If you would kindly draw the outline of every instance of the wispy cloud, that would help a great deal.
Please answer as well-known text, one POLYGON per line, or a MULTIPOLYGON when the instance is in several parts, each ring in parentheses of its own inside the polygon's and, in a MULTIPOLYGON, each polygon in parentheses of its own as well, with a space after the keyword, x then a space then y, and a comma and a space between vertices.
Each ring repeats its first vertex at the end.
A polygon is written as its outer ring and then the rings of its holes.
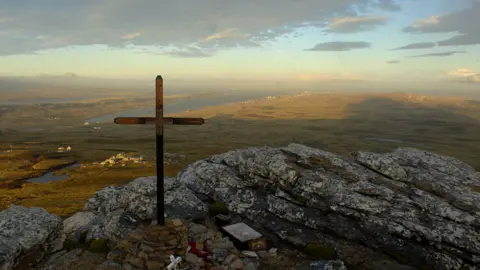
POLYGON ((418 49, 422 49, 431 48, 435 47, 435 43, 431 42, 425 42, 421 43, 413 43, 400 47, 393 49, 394 50, 403 50, 418 49))
POLYGON ((386 63, 391 64, 397 64, 401 62, 398 60, 388 60, 390 61, 386 61, 386 63))
POLYGON ((333 41, 335 42, 330 42, 320 43, 311 48, 306 50, 307 51, 348 51, 357 49, 361 49, 370 48, 371 44, 367 42, 358 42, 354 41, 350 42, 344 41, 333 41))
POLYGON ((378 26, 383 25, 388 21, 388 17, 382 16, 350 16, 348 17, 341 17, 333 18, 325 31, 325 32, 336 33, 352 33, 359 32, 370 31, 374 29, 378 26))
POLYGON ((175 49, 167 50, 160 54, 162 54, 167 55, 175 57, 192 58, 199 58, 210 57, 214 55, 216 51, 207 51, 203 49, 196 47, 186 47, 188 48, 175 49))
POLYGON ((122 36, 121 39, 133 39, 141 35, 141 33, 137 32, 135 33, 129 33, 122 36))
POLYGON ((429 27, 434 25, 438 25, 440 22, 441 16, 439 15, 434 15, 436 16, 431 16, 427 18, 423 19, 418 19, 414 21, 413 25, 407 28, 407 30, 421 29, 429 27))
POLYGON ((408 56, 408 58, 412 58, 427 57, 444 57, 451 56, 457 54, 466 53, 466 51, 448 51, 446 52, 434 53, 422 54, 420 55, 408 56))
POLYGON ((248 34, 244 34, 240 33, 238 29, 231 28, 226 30, 225 30, 208 36, 200 41, 201 42, 206 42, 215 40, 230 39, 238 38, 247 37, 250 35, 248 34))

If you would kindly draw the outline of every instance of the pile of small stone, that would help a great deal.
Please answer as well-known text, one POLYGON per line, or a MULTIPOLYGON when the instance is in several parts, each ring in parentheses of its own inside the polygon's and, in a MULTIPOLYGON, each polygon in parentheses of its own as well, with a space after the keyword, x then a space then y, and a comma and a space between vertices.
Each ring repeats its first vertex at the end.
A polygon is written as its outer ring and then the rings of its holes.
POLYGON ((109 252, 107 256, 107 260, 97 268, 98 270, 115 269, 165 269, 171 262, 171 254, 175 257, 183 256, 188 247, 188 229, 184 222, 179 219, 173 219, 166 222, 165 226, 156 225, 142 226, 128 233, 126 239, 120 240, 116 248, 109 252))
MULTIPOLYGON (((154 225, 141 225, 135 230, 128 233, 127 237, 119 241, 115 248, 107 254, 107 260, 97 267, 97 270, 109 270, 122 269, 126 270, 137 269, 165 269, 171 262, 171 257, 182 260, 177 269, 185 269, 238 270, 243 269, 256 270, 262 258, 254 251, 239 251, 228 237, 224 237, 221 233, 202 224, 188 223, 179 219, 167 220, 165 226, 154 225)), ((261 253, 262 257, 267 256, 276 256, 276 249, 272 248, 268 251, 261 253)))
POLYGON ((223 237, 223 234, 202 224, 191 223, 189 226, 189 232, 190 248, 185 257, 186 262, 192 266, 194 266, 193 269, 199 269, 201 268, 217 270, 238 269, 244 269, 255 270, 259 263, 259 257, 254 251, 239 251, 228 237, 223 237))
POLYGON ((39 266, 36 270, 55 270, 59 269, 78 270, 90 269, 105 270, 134 270, 145 269, 149 270, 158 269, 185 270, 239 270, 243 269, 250 270, 262 269, 305 270, 347 270, 341 261, 310 260, 298 250, 282 247, 278 249, 272 246, 257 250, 239 250, 229 238, 223 236, 211 219, 204 220, 201 224, 174 219, 166 221, 166 226, 158 226, 155 221, 147 221, 128 233, 125 237, 115 242, 114 248, 108 252, 105 246, 93 247, 95 242, 104 242, 100 239, 91 243, 88 251, 80 246, 70 250, 66 249, 49 256, 47 261, 39 266), (176 264, 177 268, 172 267, 172 260, 181 262, 176 264))

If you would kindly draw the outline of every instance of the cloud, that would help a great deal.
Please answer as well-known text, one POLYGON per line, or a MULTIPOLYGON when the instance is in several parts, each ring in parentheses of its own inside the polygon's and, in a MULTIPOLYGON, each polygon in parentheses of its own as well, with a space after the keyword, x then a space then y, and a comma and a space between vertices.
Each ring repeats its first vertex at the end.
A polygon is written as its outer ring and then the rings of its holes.
POLYGON ((141 33, 137 32, 136 33, 132 33, 126 34, 121 37, 121 39, 133 39, 141 35, 141 33))
POLYGON ((431 48, 435 47, 435 43, 431 42, 425 42, 421 43, 413 43, 400 47, 393 49, 394 50, 403 50, 416 49, 420 49, 431 48))
POLYGON ((391 64, 397 64, 401 62, 398 60, 389 60, 391 61, 386 61, 386 63, 391 64))
POLYGON ((162 54, 167 55, 175 57, 193 58, 197 58, 210 57, 214 55, 215 55, 215 51, 210 51, 210 52, 200 48, 196 47, 189 47, 187 48, 177 49, 167 50, 160 54, 162 54))
POLYGON ((457 82, 470 83, 480 83, 480 72, 473 72, 466 68, 462 68, 464 69, 459 69, 452 71, 448 72, 447 75, 450 79, 457 82))
POLYGON ((294 80, 305 81, 364 81, 365 79, 360 76, 355 74, 331 73, 303 73, 305 74, 301 74, 293 75, 292 79, 294 80))
POLYGON ((427 57, 442 57, 451 56, 457 54, 466 53, 466 51, 446 51, 448 52, 434 53, 422 54, 420 55, 408 56, 408 58, 412 58, 427 57))
MULTIPOLYGON (((115 48, 122 48, 130 44, 141 46, 169 47, 174 46, 180 50, 195 45, 207 49, 218 49, 218 51, 235 47, 245 47, 260 46, 274 42, 277 38, 297 34, 300 29, 307 27, 326 28, 333 13, 338 18, 353 17, 382 10, 399 11, 397 0, 272 0, 254 1, 194 0, 145 0, 141 1, 121 0, 102 0, 62 1, 61 11, 56 11, 59 7, 59 0, 45 0, 41 1, 14 1, 2 6, 1 17, 15 18, 15 20, 4 20, 1 24, 1 29, 8 29, 2 36, 0 44, 0 55, 20 54, 78 45, 102 44, 115 48), (35 39, 40 35, 47 36, 56 41, 52 43, 45 39, 35 39), (136 33, 142 34, 130 39, 121 37, 130 37, 136 33)), ((344 24, 343 29, 347 29, 348 24, 344 24)))
POLYGON ((435 16, 431 16, 427 18, 423 19, 419 19, 415 20, 412 26, 410 26, 410 29, 413 30, 421 29, 426 28, 432 26, 438 25, 440 22, 441 15, 436 15, 435 16))
POLYGON ((464 34, 458 35, 446 40, 441 41, 437 42, 438 46, 448 46, 469 45, 475 45, 480 44, 480 33, 474 35, 472 34, 464 34))
POLYGON ((432 16, 428 18, 416 20, 412 25, 403 29, 404 32, 417 34, 438 33, 450 33, 456 35, 451 38, 437 42, 437 46, 449 46, 472 45, 480 44, 480 30, 478 21, 480 12, 480 1, 476 0, 473 0, 471 7, 462 10, 440 15, 432 16))
POLYGON ((250 34, 246 34, 238 33, 240 32, 236 29, 232 28, 225 30, 206 37, 199 42, 206 42, 216 40, 228 39, 232 39, 244 37, 248 37, 249 35, 250 34))
POLYGON ((383 16, 351 16, 349 17, 341 17, 333 18, 325 31, 331 33, 351 33, 368 31, 372 30, 376 27, 385 24, 388 20, 388 18, 383 16))
POLYGON ((363 49, 368 48, 372 45, 371 44, 367 42, 355 42, 337 41, 333 41, 335 42, 330 42, 320 43, 311 48, 306 50, 307 51, 348 51, 356 49, 363 49))
POLYGON ((9 21, 14 21, 14 19, 13 18, 5 17, 0 17, 0 23, 11 22, 9 21))
POLYGON ((396 3, 392 1, 388 0, 378 0, 377 5, 378 3, 379 8, 388 11, 400 11, 401 9, 401 7, 396 3))

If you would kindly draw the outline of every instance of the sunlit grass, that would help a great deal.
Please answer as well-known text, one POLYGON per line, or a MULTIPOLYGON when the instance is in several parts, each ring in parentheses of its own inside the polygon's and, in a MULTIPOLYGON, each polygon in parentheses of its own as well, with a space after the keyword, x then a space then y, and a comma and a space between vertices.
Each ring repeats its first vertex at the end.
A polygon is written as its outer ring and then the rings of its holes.
MULTIPOLYGON (((185 166, 197 160, 234 149, 266 145, 274 147, 284 146, 292 142, 301 143, 348 157, 351 151, 362 150, 380 152, 391 151, 398 147, 414 147, 457 158, 480 170, 480 103, 453 98, 433 98, 421 99, 418 95, 408 99, 403 95, 362 95, 321 94, 312 96, 261 101, 256 103, 213 107, 181 114, 176 116, 208 117, 206 124, 202 126, 165 126, 165 152, 186 155, 178 164, 166 165, 166 175, 173 176, 185 166), (390 139, 398 141, 381 141, 376 139, 390 139)), ((135 152, 146 156, 152 164, 155 153, 155 134, 153 126, 125 126, 102 123, 100 131, 93 131, 90 127, 78 126, 69 129, 11 133, 0 135, 0 139, 8 144, 1 145, 0 151, 9 149, 10 145, 15 145, 15 152, 11 152, 8 157, 0 155, 0 172, 29 173, 26 167, 34 165, 32 153, 41 153, 46 160, 74 160, 86 164, 96 161, 101 161, 120 152, 135 152), (56 148, 60 145, 72 145, 72 152, 56 153, 56 148), (41 144, 27 144, 23 142, 41 142, 41 144), (7 169, 10 165, 17 169, 7 169)), ((139 176, 155 175, 155 168, 151 166, 130 165, 126 167, 81 169, 68 169, 70 179, 44 184, 26 184, 20 189, 0 189, 0 208, 5 208, 11 203, 43 207, 51 212, 64 216, 78 211, 95 192, 108 185, 122 185, 139 176)))

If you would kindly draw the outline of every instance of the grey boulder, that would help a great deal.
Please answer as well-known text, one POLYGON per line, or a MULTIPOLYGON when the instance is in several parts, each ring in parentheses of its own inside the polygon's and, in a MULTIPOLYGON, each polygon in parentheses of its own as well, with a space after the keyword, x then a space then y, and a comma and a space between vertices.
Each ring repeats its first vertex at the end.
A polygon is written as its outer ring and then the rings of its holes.
POLYGON ((0 212, 0 269, 4 270, 16 268, 24 269, 37 263, 51 253, 61 249, 64 237, 62 222, 60 217, 49 213, 45 210, 37 207, 29 208, 17 205, 13 205, 5 210, 0 212))

